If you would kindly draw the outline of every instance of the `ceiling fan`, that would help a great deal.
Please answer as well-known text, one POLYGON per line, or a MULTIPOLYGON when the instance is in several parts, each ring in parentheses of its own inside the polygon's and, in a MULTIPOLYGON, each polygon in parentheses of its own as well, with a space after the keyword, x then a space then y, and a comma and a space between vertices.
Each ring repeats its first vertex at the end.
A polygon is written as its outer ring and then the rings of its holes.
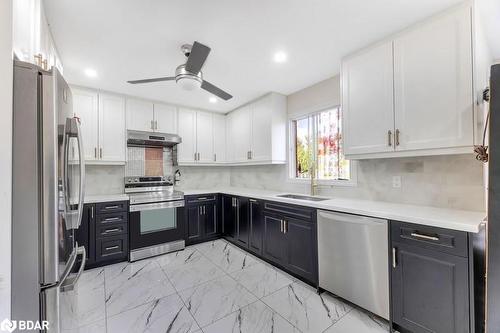
POLYGON ((138 84, 165 81, 171 81, 175 80, 177 84, 179 84, 186 90, 193 90, 200 87, 205 90, 225 100, 230 100, 233 96, 212 84, 204 79, 201 70, 211 50, 208 46, 202 44, 195 41, 193 45, 185 44, 181 46, 181 50, 187 58, 187 62, 177 67, 175 72, 175 76, 171 77, 163 77, 147 79, 128 81, 127 82, 131 84, 138 84))

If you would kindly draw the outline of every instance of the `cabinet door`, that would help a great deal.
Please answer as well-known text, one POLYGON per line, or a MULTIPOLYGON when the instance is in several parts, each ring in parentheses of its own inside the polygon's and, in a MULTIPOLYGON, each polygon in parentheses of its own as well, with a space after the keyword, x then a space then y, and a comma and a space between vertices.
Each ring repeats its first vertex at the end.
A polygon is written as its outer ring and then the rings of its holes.
POLYGON ((212 113, 197 111, 196 114, 196 151, 199 155, 197 156, 199 157, 198 162, 205 163, 214 163, 213 134, 213 122, 212 113))
POLYGON ((287 245, 285 235, 282 231, 282 223, 283 219, 280 215, 270 214, 265 212, 263 215, 264 232, 263 233, 263 253, 264 257, 282 266, 286 266, 286 257, 287 245))
POLYGON ((248 203, 248 198, 238 197, 236 200, 236 205, 237 205, 236 209, 237 223, 237 236, 236 240, 240 245, 244 246, 248 246, 250 227, 249 228, 248 211, 249 208, 248 203))
POLYGON ((261 254, 262 250, 263 223, 261 213, 261 207, 260 202, 254 199, 249 199, 249 225, 250 229, 249 234, 249 249, 256 253, 261 254))
POLYGON ((214 162, 218 163, 226 161, 226 116, 221 114, 213 114, 213 136, 214 158, 214 162))
POLYGON ((217 222, 217 203, 208 203, 204 205, 203 211, 204 219, 204 238, 212 238, 216 236, 220 233, 217 222))
POLYGON ((252 126, 251 139, 252 140, 251 147, 251 161, 268 161, 272 160, 272 118, 273 108, 272 110, 273 103, 272 96, 269 95, 251 104, 251 112, 252 118, 251 122, 252 126))
POLYGON ((466 258, 398 243, 393 243, 396 253, 396 267, 392 269, 392 295, 393 321, 404 328, 416 333, 428 333, 432 332, 449 333, 462 333, 469 332, 468 263, 466 258))
POLYGON ((86 161, 98 160, 98 96, 97 92, 83 90, 72 88, 73 100, 73 107, 75 116, 79 116, 84 146, 84 156, 86 161))
POLYGON ((393 151, 393 145, 389 141, 389 130, 392 134, 394 130, 393 85, 393 65, 392 42, 388 42, 358 54, 344 61, 342 65, 342 98, 344 141, 345 155, 386 152, 393 151))
POLYGON ((236 222, 235 197, 230 196, 226 195, 223 195, 222 200, 222 206, 223 212, 222 210, 223 234, 227 237, 232 239, 236 239, 236 222))
POLYGON ((471 15, 469 7, 463 7, 455 12, 437 18, 397 38, 394 43, 395 83, 395 129, 400 131, 400 145, 395 148, 399 150, 411 150, 471 146, 473 142, 472 54, 471 47, 471 15))
POLYGON ((132 130, 149 131, 153 131, 153 123, 154 119, 153 110, 153 103, 147 101, 135 99, 130 98, 126 100, 126 128, 132 130))
POLYGON ((125 130, 125 102, 123 98, 115 95, 105 94, 99 94, 99 159, 103 161, 116 162, 125 162, 125 152, 126 146, 125 139, 126 135, 125 130))
POLYGON ((194 241, 201 240, 202 236, 202 223, 203 221, 201 213, 202 206, 198 205, 194 205, 186 207, 187 221, 187 235, 186 240, 189 244, 194 241))
POLYGON ((309 222, 295 219, 285 218, 284 231, 287 241, 287 254, 286 265, 289 270, 315 283, 317 282, 317 237, 316 224, 309 222))
POLYGON ((232 153, 234 162, 247 162, 249 159, 249 153, 251 149, 251 111, 249 106, 245 106, 237 110, 236 110, 232 116, 231 130, 232 134, 231 136, 231 140, 228 144, 232 146, 232 153))
POLYGON ((234 150, 235 150, 233 137, 235 134, 233 128, 233 124, 234 112, 230 112, 226 117, 226 161, 229 162, 235 162, 235 157, 234 150))
POLYGON ((182 143, 178 144, 178 163, 195 163, 196 143, 196 111, 190 109, 180 108, 178 114, 178 132, 182 139, 182 143))
POLYGON ((154 109, 155 131, 163 133, 178 134, 177 127, 177 109, 175 106, 163 104, 154 104, 154 109))
POLYGON ((87 258, 86 259, 86 265, 92 265, 95 261, 95 206, 92 204, 86 204, 83 209, 82 222, 80 226, 75 233, 75 239, 79 246, 84 246, 86 251, 87 258))

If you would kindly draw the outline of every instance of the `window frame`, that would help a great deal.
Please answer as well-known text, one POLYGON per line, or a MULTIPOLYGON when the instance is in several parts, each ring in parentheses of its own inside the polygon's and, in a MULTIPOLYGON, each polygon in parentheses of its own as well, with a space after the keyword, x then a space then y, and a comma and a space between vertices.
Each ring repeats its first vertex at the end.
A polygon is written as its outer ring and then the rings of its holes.
MULTIPOLYGON (((341 111, 341 105, 332 105, 327 107, 323 107, 314 111, 310 111, 292 116, 288 118, 287 137, 288 135, 288 173, 287 182, 303 184, 310 184, 311 180, 310 177, 304 178, 296 178, 296 135, 293 122, 299 120, 315 115, 328 110, 337 108, 341 111)), ((333 187, 337 186, 342 187, 353 187, 357 186, 357 173, 358 163, 354 160, 349 160, 350 174, 350 180, 328 179, 316 179, 317 184, 321 186, 328 186, 333 187)), ((313 158, 317 159, 317 153, 313 158)), ((340 122, 344 121, 341 118, 340 122)))

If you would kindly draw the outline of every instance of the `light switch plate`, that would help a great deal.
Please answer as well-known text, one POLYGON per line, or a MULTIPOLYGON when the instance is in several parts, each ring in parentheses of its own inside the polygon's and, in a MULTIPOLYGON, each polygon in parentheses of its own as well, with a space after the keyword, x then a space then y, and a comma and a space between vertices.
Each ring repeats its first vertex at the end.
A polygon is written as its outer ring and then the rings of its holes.
POLYGON ((393 176, 392 179, 392 187, 395 188, 401 188, 401 183, 402 181, 401 176, 393 176))

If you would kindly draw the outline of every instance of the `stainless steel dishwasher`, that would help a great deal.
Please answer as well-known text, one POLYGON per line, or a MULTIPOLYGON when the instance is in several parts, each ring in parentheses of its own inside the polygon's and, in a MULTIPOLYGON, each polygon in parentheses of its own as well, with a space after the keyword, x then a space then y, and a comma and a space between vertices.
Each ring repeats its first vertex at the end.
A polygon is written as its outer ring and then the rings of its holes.
POLYGON ((319 283, 320 287, 384 318, 389 320, 389 301, 388 224, 386 220, 334 212, 318 210, 318 231, 319 283))

